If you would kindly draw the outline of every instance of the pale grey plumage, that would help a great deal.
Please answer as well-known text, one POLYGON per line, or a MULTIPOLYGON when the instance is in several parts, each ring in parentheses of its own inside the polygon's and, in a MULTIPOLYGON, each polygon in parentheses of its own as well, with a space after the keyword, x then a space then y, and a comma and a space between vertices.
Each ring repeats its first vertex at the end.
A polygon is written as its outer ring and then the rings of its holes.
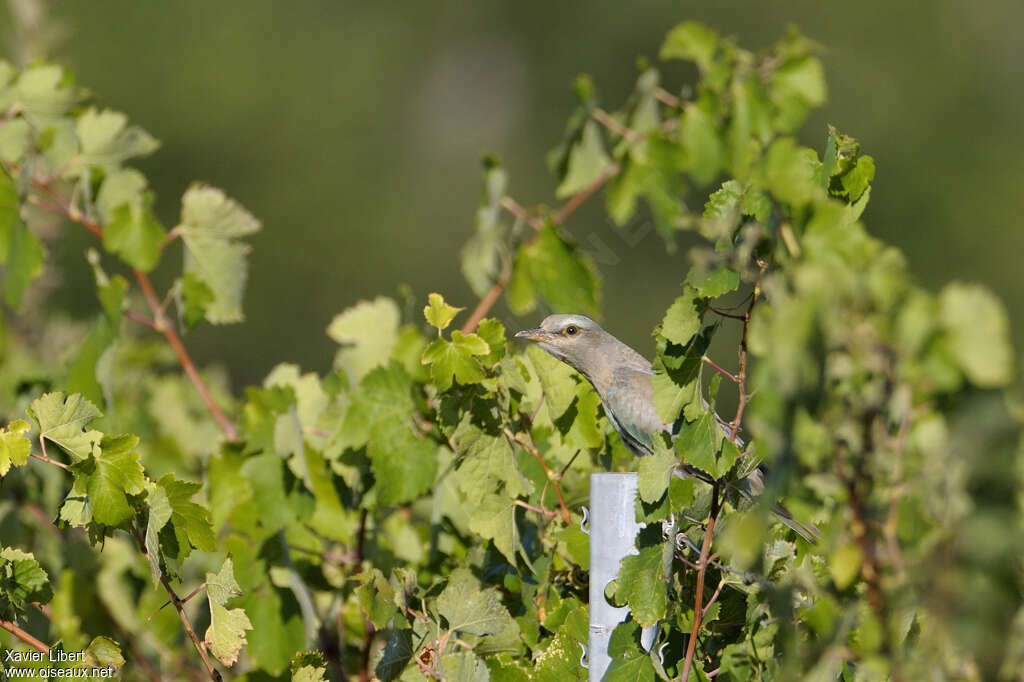
MULTIPOLYGON (((577 314, 555 314, 545 318, 539 327, 520 331, 514 336, 536 342, 541 348, 578 371, 593 385, 601 400, 607 417, 628 448, 636 454, 643 455, 653 453, 653 440, 659 433, 672 430, 673 424, 662 422, 653 403, 652 365, 643 356, 604 330, 593 319, 577 314)), ((735 488, 735 494, 748 501, 760 494, 764 487, 764 471, 757 467, 735 488)), ((780 505, 776 504, 772 511, 788 526, 812 543, 818 529, 801 525, 780 505)), ((683 464, 683 472, 711 481, 710 475, 683 464)), ((733 435, 730 426, 716 414, 716 420, 727 436, 733 435)), ((743 443, 737 437, 736 442, 742 449, 743 443)))

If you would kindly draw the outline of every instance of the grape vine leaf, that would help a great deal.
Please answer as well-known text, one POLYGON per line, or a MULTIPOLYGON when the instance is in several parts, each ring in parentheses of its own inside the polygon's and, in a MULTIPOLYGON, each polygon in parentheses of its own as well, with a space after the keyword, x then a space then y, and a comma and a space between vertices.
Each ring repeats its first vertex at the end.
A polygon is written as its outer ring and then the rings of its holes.
POLYGON ((593 261, 576 247, 572 245, 550 224, 540 230, 533 239, 518 248, 512 276, 507 289, 507 301, 510 308, 515 314, 522 315, 532 311, 537 306, 537 296, 541 297, 555 310, 581 312, 595 318, 599 317, 601 296, 600 283, 593 261))
POLYGON ((150 154, 159 147, 159 142, 139 126, 129 126, 127 117, 122 113, 110 110, 98 111, 91 107, 76 118, 76 131, 81 151, 74 166, 88 169, 93 167, 108 171, 116 170, 127 159, 150 154))
POLYGON ((243 319, 242 304, 243 291, 247 277, 247 255, 251 249, 250 245, 236 240, 261 230, 260 222, 241 206, 218 189, 202 185, 193 185, 184 194, 182 200, 181 223, 174 229, 181 235, 185 245, 185 273, 191 272, 211 290, 214 300, 206 307, 205 316, 208 321, 215 324, 239 322, 243 319))
POLYGON ((155 584, 158 580, 160 571, 159 560, 163 559, 169 575, 177 577, 181 563, 190 553, 193 547, 202 551, 216 551, 217 545, 208 509, 192 501, 192 497, 202 489, 202 483, 178 480, 172 472, 161 477, 149 491, 147 502, 150 511, 145 540, 155 584))
POLYGON ((668 33, 659 51, 659 57, 664 60, 677 59, 683 59, 695 62, 703 72, 709 71, 713 64, 713 58, 718 45, 719 37, 715 31, 701 23, 694 21, 687 21, 676 26, 668 33))
POLYGON ((230 667, 237 661, 239 651, 246 643, 246 631, 254 628, 243 608, 228 609, 226 605, 229 600, 243 593, 234 576, 232 559, 228 557, 217 574, 206 572, 206 587, 210 610, 211 623, 205 634, 204 641, 212 654, 223 664, 230 667))
POLYGON ((449 631, 478 636, 501 636, 507 631, 518 631, 518 627, 503 604, 496 588, 483 588, 479 580, 466 568, 458 567, 450 574, 447 585, 437 599, 436 603, 439 613, 447 620, 449 631))
POLYGON ((981 387, 995 387, 1004 385, 1011 381, 1013 376, 1013 350, 1008 339, 1009 324, 1005 309, 997 298, 981 286, 955 282, 945 287, 940 295, 941 319, 950 336, 952 349, 965 374, 970 381, 981 387))
POLYGON ((43 395, 28 406, 27 411, 30 417, 36 421, 40 432, 40 440, 45 439, 57 445, 75 460, 80 461, 89 457, 98 447, 103 434, 98 431, 87 429, 88 424, 102 415, 95 405, 78 394, 72 394, 65 398, 64 392, 51 392, 43 395))
POLYGON ((460 255, 461 268, 464 276, 476 296, 482 297, 497 279, 502 265, 502 257, 505 253, 504 239, 505 229, 500 219, 502 210, 501 201, 504 197, 508 182, 508 175, 494 160, 486 160, 485 165, 483 198, 475 216, 475 231, 463 248, 460 255))
POLYGON ((25 466, 31 451, 31 442, 25 434, 31 427, 25 420, 16 420, 0 430, 0 479, 8 473, 12 465, 16 467, 25 466))
POLYGON ((617 582, 616 597, 618 601, 629 605, 633 619, 645 627, 653 625, 665 616, 667 605, 666 577, 662 569, 662 544, 656 544, 638 549, 640 553, 626 556, 622 560, 617 582))
POLYGON ((561 199, 574 195, 590 186, 613 167, 613 162, 606 150, 598 123, 594 121, 588 121, 584 126, 580 140, 572 147, 569 157, 567 173, 555 193, 556 197, 561 199))
POLYGON ((431 293, 428 297, 428 305, 424 307, 424 315, 428 323, 432 326, 438 329, 439 332, 447 328, 456 315, 465 308, 456 307, 449 305, 440 293, 431 293))
POLYGON ((376 367, 387 364, 398 338, 400 318, 400 311, 394 300, 386 297, 378 297, 372 301, 363 301, 335 316, 327 328, 327 335, 342 346, 335 356, 334 367, 345 371, 351 384, 358 383, 366 374, 376 367))
POLYGON ((478 383, 483 380, 485 376, 478 360, 473 356, 484 356, 490 354, 490 346, 476 333, 464 334, 458 330, 453 330, 451 341, 440 338, 431 343, 423 352, 422 363, 430 366, 432 378, 440 391, 447 391, 453 385, 453 380, 463 385, 478 383))
POLYGON ((89 458, 73 464, 71 468, 75 475, 76 484, 82 481, 92 507, 92 518, 98 523, 108 526, 118 526, 131 518, 136 512, 127 497, 141 494, 145 489, 146 479, 135 448, 139 441, 138 437, 130 434, 104 435, 98 447, 89 458))
POLYGON ((14 179, 5 172, 0 172, 0 265, 5 265, 4 284, 4 293, 6 302, 14 308, 19 307, 25 291, 29 283, 42 272, 42 266, 45 256, 45 251, 40 241, 21 219, 19 199, 14 179))
POLYGON ((114 171, 105 178, 97 196, 97 203, 103 223, 103 245, 107 250, 117 254, 132 267, 148 273, 159 260, 166 235, 162 226, 152 211, 153 195, 146 191, 147 180, 138 170, 128 168, 114 171))
POLYGON ((52 596, 48 575, 32 554, 10 547, 3 547, 0 551, 0 618, 9 621, 16 621, 25 616, 25 608, 28 603, 35 602, 48 603, 52 596))

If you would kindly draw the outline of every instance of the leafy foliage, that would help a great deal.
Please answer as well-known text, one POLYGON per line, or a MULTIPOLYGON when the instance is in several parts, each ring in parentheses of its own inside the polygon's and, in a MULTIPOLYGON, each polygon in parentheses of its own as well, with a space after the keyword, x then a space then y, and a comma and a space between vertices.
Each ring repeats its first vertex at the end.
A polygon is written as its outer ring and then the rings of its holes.
POLYGON ((510 177, 495 159, 485 161, 482 198, 460 267, 480 301, 470 312, 431 292, 423 309, 382 296, 339 312, 326 331, 339 345, 332 370, 322 375, 279 364, 261 385, 234 396, 216 368, 196 369, 180 337, 200 324, 241 322, 250 237, 262 225, 220 189, 195 184, 183 194, 179 225, 165 232, 144 174, 124 164, 156 150, 158 142, 119 113, 84 106, 89 97, 61 67, 39 64, 20 71, 0 62, 0 252, 5 300, 0 336, 0 473, 9 502, 1 504, 0 619, 19 653, 39 638, 88 655, 85 665, 217 677, 221 666, 255 679, 583 679, 578 644, 587 641, 588 544, 578 525, 592 471, 638 472, 637 520, 645 526, 610 595, 633 613, 612 635, 607 680, 1016 679, 1024 674, 1019 478, 1024 458, 1019 377, 1005 309, 981 286, 953 281, 935 295, 915 283, 900 252, 872 237, 861 222, 875 179, 876 163, 853 138, 829 127, 819 155, 792 136, 828 93, 815 45, 793 30, 764 54, 753 54, 701 24, 687 22, 669 31, 659 57, 693 62, 700 77, 694 87, 663 87, 658 68, 643 61, 633 93, 619 110, 602 109, 586 76, 575 83, 578 106, 549 162, 561 208, 523 208, 509 195, 510 177), (617 226, 650 217, 670 251, 680 230, 699 234, 681 290, 654 330, 653 403, 675 436, 653 438, 654 455, 637 459, 623 445, 586 380, 541 350, 511 344, 505 324, 488 315, 500 295, 517 316, 546 308, 600 316, 601 283, 597 268, 564 228, 578 206, 601 193, 608 215, 617 226), (98 239, 89 254, 100 310, 89 330, 71 334, 46 303, 43 273, 51 237, 38 227, 46 211, 83 226, 98 239), (185 266, 162 297, 147 276, 180 247, 185 266), (641 645, 641 627, 654 627, 654 655, 641 645), (735 370, 720 347, 738 338, 735 370))

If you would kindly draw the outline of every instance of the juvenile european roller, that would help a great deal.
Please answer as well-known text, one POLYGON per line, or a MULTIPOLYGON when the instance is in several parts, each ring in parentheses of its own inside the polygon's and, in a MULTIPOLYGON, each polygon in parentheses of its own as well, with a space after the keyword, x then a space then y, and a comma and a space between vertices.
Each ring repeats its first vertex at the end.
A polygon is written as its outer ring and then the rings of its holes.
MULTIPOLYGON (((581 373, 594 387, 604 407, 605 414, 628 448, 639 456, 653 453, 653 439, 659 432, 672 431, 672 424, 663 422, 654 407, 652 378, 654 373, 650 362, 636 351, 603 329, 593 319, 577 314, 555 314, 545 318, 539 327, 520 331, 514 336, 535 342, 544 350, 581 373)), ((735 492, 747 499, 758 496, 764 487, 764 471, 759 468, 751 472, 735 492)), ((776 504, 772 510, 785 524, 812 543, 817 531, 798 522, 780 505, 776 504)), ((713 415, 728 437, 732 431, 725 421, 713 415)), ((684 467, 688 473, 707 478, 707 474, 684 467)), ((736 443, 742 447, 743 442, 736 438, 736 443)))

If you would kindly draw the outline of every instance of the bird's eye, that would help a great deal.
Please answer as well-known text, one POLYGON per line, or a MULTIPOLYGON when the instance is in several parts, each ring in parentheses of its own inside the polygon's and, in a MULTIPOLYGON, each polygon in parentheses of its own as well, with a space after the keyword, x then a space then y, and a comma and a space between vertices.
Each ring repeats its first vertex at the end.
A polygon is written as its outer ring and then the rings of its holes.
POLYGON ((566 327, 565 332, 567 334, 571 336, 571 335, 575 335, 578 333, 579 329, 574 325, 569 325, 571 326, 566 327))

